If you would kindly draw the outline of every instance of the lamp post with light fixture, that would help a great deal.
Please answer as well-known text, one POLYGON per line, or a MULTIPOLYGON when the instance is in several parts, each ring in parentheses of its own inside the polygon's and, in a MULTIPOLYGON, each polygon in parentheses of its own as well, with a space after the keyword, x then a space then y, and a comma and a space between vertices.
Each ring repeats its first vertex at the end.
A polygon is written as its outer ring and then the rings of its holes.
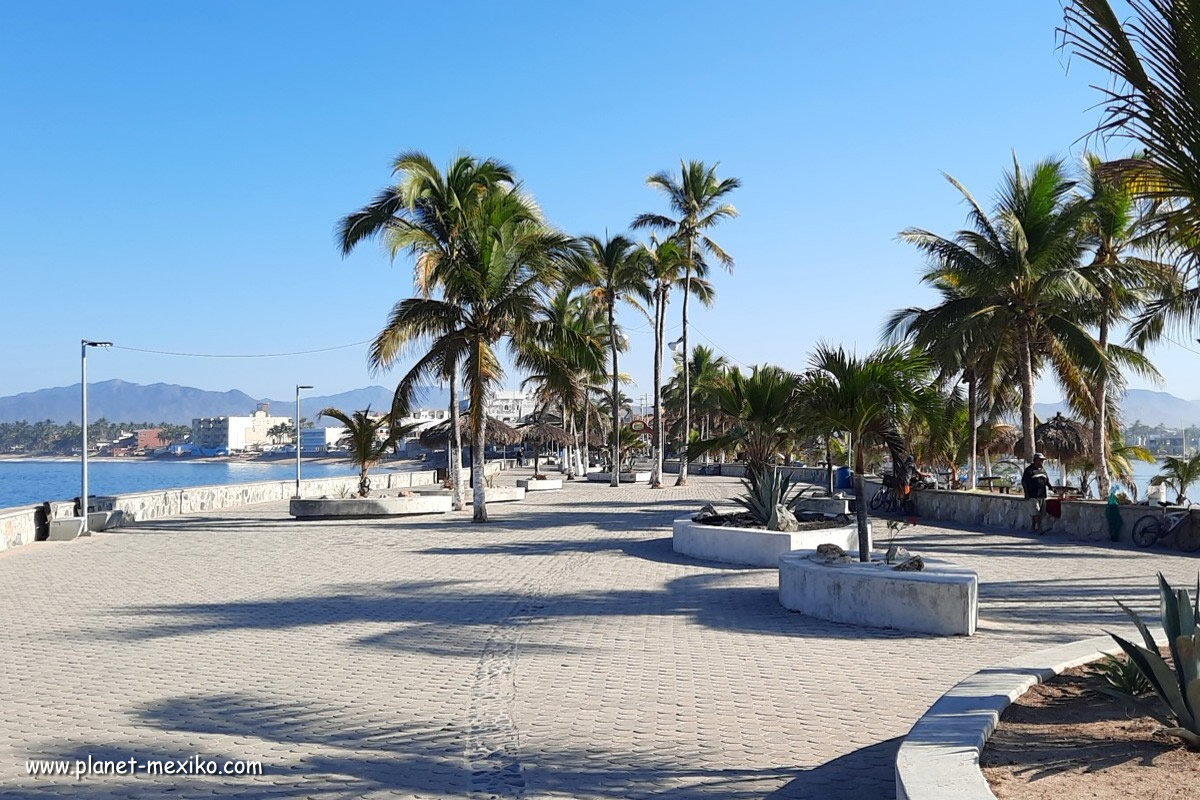
POLYGON ((296 473, 295 498, 299 499, 301 495, 301 449, 300 444, 301 438, 300 419, 301 421, 300 402, 300 391, 315 388, 310 385, 296 385, 295 404, 296 402, 295 420, 296 473))
POLYGON ((82 433, 80 514, 82 518, 81 536, 89 534, 88 523, 89 506, 88 501, 89 494, 88 481, 88 418, 87 395, 87 351, 89 347, 112 347, 112 342, 94 341, 83 339, 81 343, 81 425, 82 433))

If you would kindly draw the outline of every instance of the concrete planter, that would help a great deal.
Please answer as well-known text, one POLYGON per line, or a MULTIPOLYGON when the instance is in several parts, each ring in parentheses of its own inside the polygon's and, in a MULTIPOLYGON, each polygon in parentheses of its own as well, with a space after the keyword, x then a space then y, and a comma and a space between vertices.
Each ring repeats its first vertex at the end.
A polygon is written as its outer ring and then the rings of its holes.
MULTIPOLYGON (((636 483, 649 482, 651 473, 647 471, 640 471, 636 472, 619 472, 618 479, 620 483, 636 483)), ((607 472, 594 472, 587 475, 587 481, 611 483, 611 473, 607 472)))
POLYGON ((773 568, 779 565, 781 556, 794 550, 813 551, 819 544, 832 543, 848 551, 857 548, 857 526, 852 525, 794 532, 779 532, 760 529, 717 526, 698 523, 689 518, 674 520, 673 537, 673 548, 675 552, 703 560, 750 566, 773 568))
POLYGON ((563 484, 562 479, 545 479, 541 480, 527 479, 518 479, 516 482, 517 487, 524 489, 528 492, 544 491, 561 489, 563 484))
POLYGON ((330 518, 381 517, 443 513, 451 511, 451 499, 448 492, 444 495, 422 495, 402 497, 315 499, 292 499, 289 504, 289 514, 300 519, 330 518))
POLYGON ((924 559, 926 567, 923 572, 902 572, 882 563, 826 564, 810 559, 808 553, 788 553, 779 558, 779 599, 784 608, 829 621, 939 635, 974 635, 978 617, 978 576, 974 571, 940 560, 924 559))
POLYGON ((88 513, 88 527, 90 532, 100 532, 119 527, 123 524, 123 512, 118 511, 97 511, 88 513))
MULTIPOLYGON (((489 487, 485 488, 485 502, 490 503, 515 502, 524 500, 526 489, 522 487, 518 486, 516 487, 489 487)), ((472 497, 468 495, 467 500, 468 503, 472 502, 472 497)))

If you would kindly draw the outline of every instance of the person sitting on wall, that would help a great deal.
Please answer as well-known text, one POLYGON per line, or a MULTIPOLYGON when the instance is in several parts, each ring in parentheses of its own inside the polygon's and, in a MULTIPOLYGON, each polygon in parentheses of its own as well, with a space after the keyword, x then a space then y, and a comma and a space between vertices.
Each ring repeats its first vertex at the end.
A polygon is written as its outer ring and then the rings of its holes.
POLYGON ((1041 535, 1045 533, 1042 528, 1042 519, 1045 508, 1050 480, 1044 468, 1044 455, 1040 453, 1035 453, 1031 464, 1026 467, 1022 476, 1022 484, 1025 498, 1030 509, 1032 521, 1031 530, 1041 535))

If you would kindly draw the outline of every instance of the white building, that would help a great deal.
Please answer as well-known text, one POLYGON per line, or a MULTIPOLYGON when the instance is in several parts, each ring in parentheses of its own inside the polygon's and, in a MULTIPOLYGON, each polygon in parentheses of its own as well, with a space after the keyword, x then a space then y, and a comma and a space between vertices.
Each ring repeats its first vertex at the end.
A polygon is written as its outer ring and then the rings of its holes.
POLYGON ((486 407, 488 416, 510 424, 519 423, 537 410, 537 403, 534 395, 518 390, 499 390, 490 397, 486 407))
POLYGON ((346 431, 345 427, 311 428, 303 428, 300 433, 300 448, 302 453, 325 453, 337 448, 337 444, 346 431))
POLYGON ((236 452, 255 448, 270 442, 269 430, 280 424, 292 425, 294 421, 290 417, 270 416, 268 403, 260 403, 252 415, 242 416, 195 418, 192 423, 192 443, 194 448, 202 453, 209 454, 219 451, 236 452))

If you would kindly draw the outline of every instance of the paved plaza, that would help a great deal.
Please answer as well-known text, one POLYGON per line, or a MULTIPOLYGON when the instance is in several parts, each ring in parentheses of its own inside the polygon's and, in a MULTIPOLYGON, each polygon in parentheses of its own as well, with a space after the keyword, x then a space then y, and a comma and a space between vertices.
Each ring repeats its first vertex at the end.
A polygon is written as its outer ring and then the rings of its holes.
MULTIPOLYGON (((0 797, 493 798, 811 798, 819 800, 891 798, 895 750, 912 723, 944 691, 971 672, 1024 651, 1097 634, 1123 623, 1114 595, 1153 610, 1157 569, 1176 582, 1194 583, 1200 559, 1171 552, 1082 545, 1061 539, 917 526, 901 534, 908 549, 947 558, 979 570, 981 629, 974 638, 936 638, 826 623, 785 611, 777 604, 775 571, 721 567, 675 556, 669 541, 672 519, 741 490, 733 478, 693 477, 685 489, 576 483, 517 503, 488 506, 493 523, 473 526, 467 513, 394 521, 294 522, 280 503, 167 519, 80 541, 23 546, 0 556, 0 797), (261 760, 263 776, 26 777, 26 759, 83 759, 261 760)), ((501 485, 529 473, 502 473, 501 485)))

